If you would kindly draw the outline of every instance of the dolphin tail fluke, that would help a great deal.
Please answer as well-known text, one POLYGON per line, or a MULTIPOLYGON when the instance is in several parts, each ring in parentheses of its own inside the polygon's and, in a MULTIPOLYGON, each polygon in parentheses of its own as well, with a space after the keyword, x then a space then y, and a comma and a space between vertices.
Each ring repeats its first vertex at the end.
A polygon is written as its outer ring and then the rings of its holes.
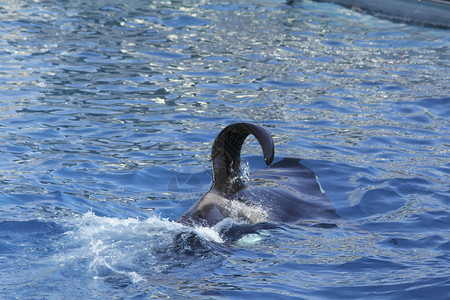
POLYGON ((240 178, 240 160, 241 149, 244 142, 248 135, 253 134, 261 145, 263 152, 266 165, 271 165, 274 158, 274 145, 273 140, 269 132, 261 126, 249 123, 236 123, 228 126, 222 130, 216 138, 213 144, 211 158, 213 166, 213 189, 225 195, 231 194, 243 188, 243 184, 240 178))

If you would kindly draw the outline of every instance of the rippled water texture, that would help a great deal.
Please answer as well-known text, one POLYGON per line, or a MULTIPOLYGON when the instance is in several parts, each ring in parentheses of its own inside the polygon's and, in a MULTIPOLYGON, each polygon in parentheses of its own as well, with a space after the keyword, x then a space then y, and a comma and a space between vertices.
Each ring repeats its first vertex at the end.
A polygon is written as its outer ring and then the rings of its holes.
MULTIPOLYGON (((60 299, 169 297, 176 298, 335 298, 344 299, 372 297, 445 299, 450 297, 450 162, 449 31, 398 24, 328 4, 303 1, 288 5, 281 1, 216 2, 200 1, 6 1, 0 7, 0 298, 60 299), (237 121, 252 121, 270 129, 276 145, 276 158, 299 157, 318 175, 322 187, 343 219, 338 228, 318 228, 305 225, 263 224, 227 236, 222 233, 236 225, 223 223, 219 227, 191 229, 172 222, 208 189, 211 179, 209 156, 213 139, 224 126, 237 121)), ((264 166, 258 145, 251 138, 243 151, 252 170, 264 166)))

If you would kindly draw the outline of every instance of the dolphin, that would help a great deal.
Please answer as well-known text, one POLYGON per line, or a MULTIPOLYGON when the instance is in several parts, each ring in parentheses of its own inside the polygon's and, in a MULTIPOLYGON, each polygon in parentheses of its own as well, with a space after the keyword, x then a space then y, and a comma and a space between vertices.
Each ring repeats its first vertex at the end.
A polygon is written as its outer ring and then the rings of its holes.
POLYGON ((213 226, 225 219, 230 218, 250 224, 267 222, 300 223, 326 224, 331 220, 340 218, 318 182, 315 174, 312 170, 301 164, 301 158, 285 158, 278 162, 271 165, 274 159, 274 142, 269 132, 262 126, 250 123, 235 123, 224 128, 215 139, 212 148, 211 156, 213 175, 212 185, 208 192, 187 211, 177 219, 177 222, 190 226, 213 226), (241 171, 241 149, 245 140, 250 134, 254 134, 262 149, 265 162, 268 167, 250 173, 250 180, 246 180, 241 171))

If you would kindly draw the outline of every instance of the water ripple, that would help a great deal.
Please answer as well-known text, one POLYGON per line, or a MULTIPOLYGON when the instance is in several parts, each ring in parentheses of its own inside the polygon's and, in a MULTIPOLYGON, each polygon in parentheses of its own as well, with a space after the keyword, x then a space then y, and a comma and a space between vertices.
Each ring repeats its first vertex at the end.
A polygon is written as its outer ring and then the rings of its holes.
MULTIPOLYGON (((425 296, 439 298, 449 290, 449 209, 450 133, 448 31, 397 24, 328 4, 305 1, 288 4, 279 1, 215 2, 69 1, 49 1, 4 1, 0 16, 0 138, 0 202, 0 272, 18 275, 1 279, 0 288, 5 298, 62 298, 68 295, 60 285, 83 298, 111 297, 254 297, 351 298, 370 297, 415 298, 425 296), (154 225, 169 224, 191 205, 209 186, 211 179, 209 155, 212 141, 226 124, 247 120, 265 125, 273 133, 277 157, 299 156, 316 174, 338 213, 350 223, 334 229, 295 227, 258 228, 239 242, 218 246, 202 244, 206 240, 175 230, 186 247, 158 247, 166 242, 154 225), (212 267, 199 266, 198 260, 172 261, 163 253, 180 253, 207 258, 212 267), (159 266, 147 252, 133 249, 133 242, 158 251, 159 266), (193 178, 194 185, 173 186, 176 178, 193 178), (78 239, 69 241, 67 223, 78 239), (29 278, 30 270, 39 277, 29 278), (141 237, 150 234, 154 240, 141 237), (59 253, 57 262, 52 254, 59 253)), ((242 149, 253 167, 260 167, 260 150, 253 139, 242 149)))

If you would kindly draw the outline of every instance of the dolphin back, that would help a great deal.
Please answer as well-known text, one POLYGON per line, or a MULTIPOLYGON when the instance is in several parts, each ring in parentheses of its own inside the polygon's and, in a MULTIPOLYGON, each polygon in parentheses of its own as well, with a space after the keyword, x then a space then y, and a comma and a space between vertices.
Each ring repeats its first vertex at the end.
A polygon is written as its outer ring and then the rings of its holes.
POLYGON ((240 163, 241 148, 246 138, 251 134, 255 136, 262 148, 266 164, 270 166, 274 158, 274 144, 270 133, 261 126, 248 123, 235 123, 224 128, 218 135, 214 141, 211 156, 213 171, 213 184, 209 191, 176 221, 188 225, 212 226, 227 218, 231 218, 253 224, 264 222, 282 222, 295 223, 301 220, 309 220, 308 224, 323 226, 330 226, 327 221, 339 219, 334 208, 321 188, 313 171, 302 164, 300 158, 285 158, 275 163, 269 168, 264 168, 251 173, 252 179, 245 186, 241 178, 240 163), (316 223, 322 220, 326 223, 316 223))

